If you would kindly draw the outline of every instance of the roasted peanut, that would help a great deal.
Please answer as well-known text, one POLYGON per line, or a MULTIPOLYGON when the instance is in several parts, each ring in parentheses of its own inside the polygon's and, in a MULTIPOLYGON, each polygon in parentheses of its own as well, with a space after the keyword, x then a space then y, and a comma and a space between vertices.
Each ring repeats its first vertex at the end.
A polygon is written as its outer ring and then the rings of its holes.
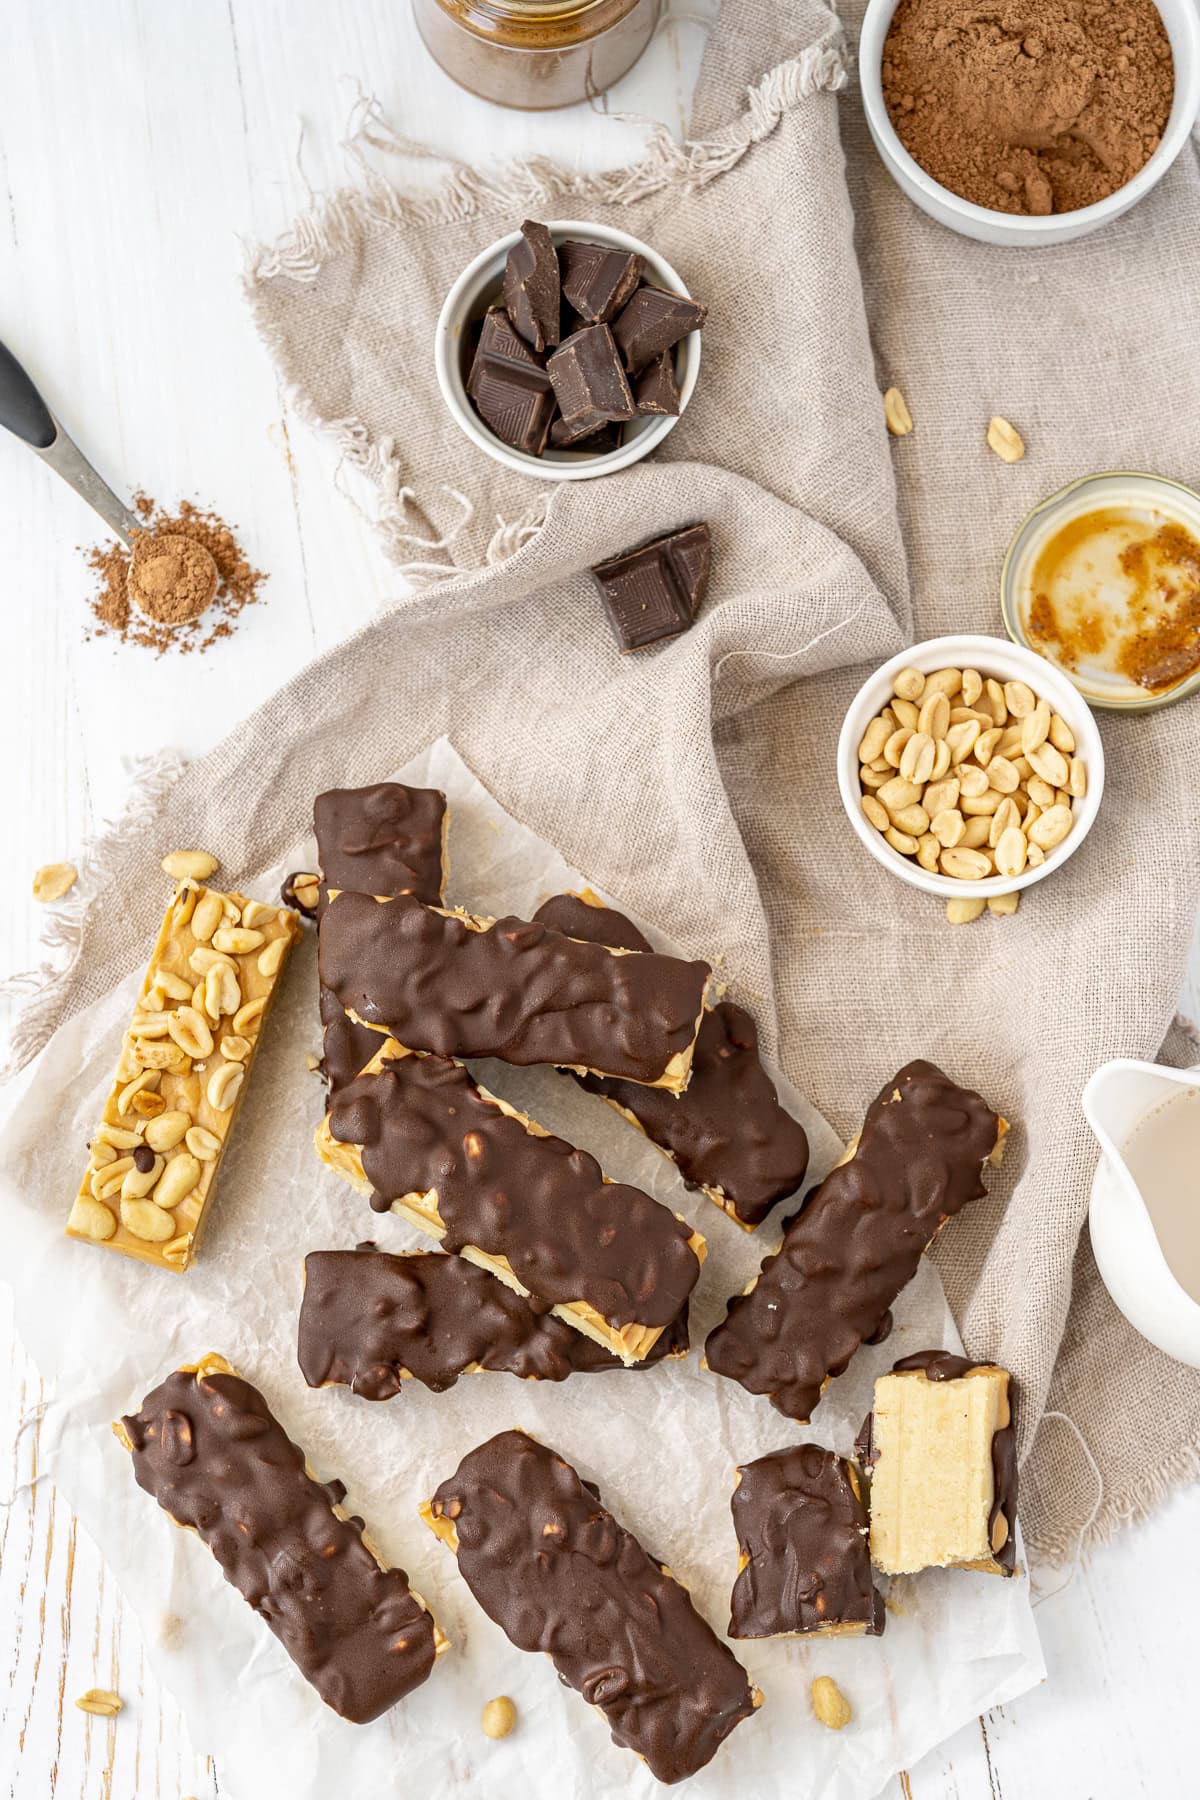
POLYGON ((814 1713, 819 1722, 832 1730, 841 1730, 849 1723, 853 1715, 851 1707, 834 1680, 827 1676, 819 1676, 811 1683, 811 1699, 814 1713))

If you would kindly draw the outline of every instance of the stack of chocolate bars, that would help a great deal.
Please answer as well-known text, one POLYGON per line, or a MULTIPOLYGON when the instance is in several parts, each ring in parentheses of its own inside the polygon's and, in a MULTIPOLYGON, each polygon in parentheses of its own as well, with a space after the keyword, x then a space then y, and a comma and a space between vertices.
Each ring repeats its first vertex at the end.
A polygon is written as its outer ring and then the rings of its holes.
MULTIPOLYGON (((436 1250, 390 1255, 370 1244, 308 1253, 297 1349, 304 1380, 387 1402, 411 1379, 438 1393, 485 1370, 556 1383, 578 1374, 643 1370, 688 1353, 688 1307, 707 1249, 700 1232, 645 1191, 607 1178, 597 1162, 477 1082, 465 1059, 549 1064, 610 1105, 746 1232, 804 1183, 809 1145, 762 1066, 752 1016, 711 993, 710 965, 658 953, 634 923, 587 891, 551 897, 531 919, 481 917, 444 905, 448 811, 441 793, 388 783, 321 794, 314 805, 320 872, 290 878, 285 894, 311 895, 319 927, 319 987, 328 1106, 315 1138, 319 1158, 370 1199, 436 1241, 436 1250)), ((943 1566, 1012 1573, 1017 1475, 1008 1372, 931 1350, 904 1358, 881 1380, 852 1459, 798 1441, 736 1469, 732 1506, 737 1559, 728 1636, 744 1640, 790 1634, 880 1634, 886 1609, 872 1577, 943 1566)), ((521 1649, 549 1648, 556 1667, 664 1783, 696 1773, 763 1697, 663 1563, 646 1553, 569 1463, 525 1433, 509 1429, 471 1450, 419 1511, 452 1553, 476 1600, 521 1649)), ((326 1702, 352 1721, 374 1718, 427 1677, 447 1641, 402 1571, 383 1566, 337 1484, 320 1484, 258 1393, 219 1357, 177 1370, 116 1428, 142 1486, 210 1544, 231 1580, 265 1618, 326 1702)), ((1007 1125, 981 1098, 919 1060, 884 1084, 849 1151, 785 1226, 782 1242, 707 1339, 704 1364, 803 1424, 861 1344, 887 1336, 891 1307, 939 1229, 983 1192, 982 1170, 999 1157, 1007 1125)))

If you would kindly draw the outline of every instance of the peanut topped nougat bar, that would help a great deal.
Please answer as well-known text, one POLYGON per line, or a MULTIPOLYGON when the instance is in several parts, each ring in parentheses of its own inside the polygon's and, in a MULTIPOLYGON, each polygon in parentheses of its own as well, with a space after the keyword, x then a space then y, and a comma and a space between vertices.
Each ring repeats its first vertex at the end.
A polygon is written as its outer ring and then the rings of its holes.
POLYGON ((179 1526, 192 1529, 209 1545, 227 1579, 259 1614, 327 1705, 354 1724, 373 1720, 425 1681, 447 1643, 404 1571, 383 1564, 360 1522, 343 1511, 344 1485, 318 1482, 260 1394, 219 1356, 208 1356, 197 1365, 178 1369, 146 1397, 140 1409, 112 1426, 133 1460, 135 1478, 179 1526))
POLYGON ((445 1056, 494 1057, 516 1064, 549 1063, 680 1091, 686 1086, 710 972, 708 965, 655 954, 628 954, 568 937, 540 923, 511 918, 484 920, 420 904, 410 897, 379 904, 363 894, 332 891, 320 931, 320 979, 354 1017, 389 1033, 409 1048, 445 1056))
POLYGON ((670 1210, 636 1188, 606 1181, 595 1159, 548 1132, 479 1086, 461 1065, 444 1058, 416 1055, 389 1039, 362 1075, 341 1091, 315 1138, 320 1158, 371 1197, 374 1210, 396 1212, 455 1252, 473 1261, 630 1363, 644 1360, 662 1331, 675 1323, 697 1280, 705 1241, 670 1210))
POLYGON ((870 1550, 875 1565, 892 1575, 933 1567, 963 1567, 1007 1576, 1015 1573, 1015 1525, 1018 1481, 1011 1378, 1007 1370, 942 1351, 926 1351, 904 1358, 875 1383, 874 1403, 856 1447, 870 1473, 870 1550))
POLYGON ((914 1060, 886 1084, 870 1107, 857 1142, 787 1225, 780 1249, 762 1263, 759 1275, 744 1293, 730 1300, 726 1319, 707 1338, 705 1357, 709 1368, 770 1399, 778 1410, 801 1423, 808 1420, 829 1378, 843 1370, 859 1346, 879 1330, 893 1301, 915 1274, 922 1254, 946 1220, 983 1194, 983 1165, 997 1162, 1007 1125, 976 1093, 958 1086, 932 1064, 914 1060))
POLYGON ((617 1522, 596 1493, 563 1458, 517 1429, 501 1433, 468 1454, 421 1511, 426 1523, 457 1556, 460 1571, 477 1602, 519 1649, 547 1651, 561 1680, 603 1713, 616 1742, 642 1757, 658 1781, 681 1781, 705 1766, 739 1722, 755 1711, 762 1698, 730 1651, 693 1607, 686 1589, 617 1522))
MULTIPOLYGON (((705 1012, 696 1041, 689 1084, 680 1096, 630 1082, 586 1074, 576 1076, 583 1088, 601 1095, 635 1124, 674 1162, 689 1186, 697 1187, 745 1229, 753 1229, 777 1202, 802 1187, 810 1150, 803 1127, 782 1106, 759 1057, 756 1024, 743 1008, 724 1000, 705 1012)), ((637 952, 650 952, 651 945, 631 921, 587 892, 556 895, 536 911, 535 918, 570 936, 637 952)))
POLYGON ((268 1010, 300 923, 293 911, 184 880, 172 895, 120 1054, 115 1079, 90 1145, 90 1160, 67 1224, 67 1234, 169 1269, 186 1270, 197 1250, 223 1153, 243 1097, 268 1010))
POLYGON ((867 1517, 854 1464, 816 1445, 804 1443, 739 1466, 731 1508, 739 1548, 738 1573, 732 1592, 729 1636, 741 1639, 793 1634, 881 1635, 886 1617, 883 1599, 872 1583, 867 1517))
MULTIPOLYGON (((489 1272, 459 1256, 423 1251, 397 1255, 364 1245, 350 1251, 311 1252, 305 1259, 305 1282, 298 1329, 298 1362, 308 1386, 344 1385, 363 1398, 382 1402, 400 1393, 403 1380, 413 1379, 435 1392, 447 1391, 463 1373, 505 1372, 527 1380, 562 1381, 571 1375, 624 1369, 620 1358, 553 1315, 541 1313, 489 1272)), ((687 1353, 687 1305, 681 1315, 658 1336, 641 1368, 687 1353)))

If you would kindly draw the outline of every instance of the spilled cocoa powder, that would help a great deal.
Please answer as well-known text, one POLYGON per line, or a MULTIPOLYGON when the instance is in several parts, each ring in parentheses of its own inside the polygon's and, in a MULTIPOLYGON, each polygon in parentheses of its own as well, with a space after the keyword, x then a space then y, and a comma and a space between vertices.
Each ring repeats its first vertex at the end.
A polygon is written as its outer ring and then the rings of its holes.
POLYGON ((1170 44, 1157 7, 1148 0, 900 0, 885 43, 882 70, 884 98, 891 121, 908 153, 940 184, 975 204, 1009 213, 1039 215, 1070 211, 1102 200, 1129 182, 1157 148, 1171 109, 1175 78, 1170 44))
POLYGON ((217 569, 216 593, 199 616, 187 616, 200 597, 187 576, 204 560, 174 548, 181 570, 181 588, 156 609, 179 617, 177 622, 170 617, 150 618, 133 604, 128 587, 132 556, 120 542, 106 542, 85 552, 85 562, 97 577, 97 589, 89 603, 93 624, 86 637, 116 636, 120 641, 157 651, 206 652, 222 639, 231 636, 240 613, 259 599, 259 590, 267 577, 247 561, 230 527, 218 515, 184 500, 172 514, 141 492, 133 501, 133 509, 145 523, 146 536, 138 540, 140 561, 160 542, 170 551, 168 540, 188 539, 208 554, 217 569))

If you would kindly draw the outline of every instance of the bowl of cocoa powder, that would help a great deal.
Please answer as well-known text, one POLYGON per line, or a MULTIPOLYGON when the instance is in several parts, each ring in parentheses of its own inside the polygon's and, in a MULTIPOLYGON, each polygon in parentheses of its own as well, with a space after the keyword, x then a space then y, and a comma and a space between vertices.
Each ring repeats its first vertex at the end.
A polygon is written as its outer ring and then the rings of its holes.
POLYGON ((1044 245, 1080 237, 1126 212, 1156 184, 1186 143, 1200 105, 1200 19, 1193 0, 991 0, 985 8, 975 0, 869 0, 858 50, 867 123, 882 159, 903 191, 930 216, 962 234, 990 243, 1044 245))

